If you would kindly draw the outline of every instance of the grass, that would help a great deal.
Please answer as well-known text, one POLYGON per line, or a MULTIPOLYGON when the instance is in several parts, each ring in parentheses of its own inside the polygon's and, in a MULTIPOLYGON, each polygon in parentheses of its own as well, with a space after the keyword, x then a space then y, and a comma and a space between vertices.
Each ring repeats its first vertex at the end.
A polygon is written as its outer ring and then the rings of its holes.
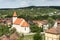
POLYGON ((33 35, 25 35, 25 36, 21 38, 21 37, 17 40, 33 40, 33 35))
POLYGON ((23 40, 33 40, 33 35, 25 35, 23 40))
MULTIPOLYGON (((25 36, 21 38, 20 36, 19 40, 34 40, 33 36, 34 38, 34 35, 25 35, 25 36)), ((42 40, 46 40, 45 39, 44 35, 41 36, 43 37, 42 40)))

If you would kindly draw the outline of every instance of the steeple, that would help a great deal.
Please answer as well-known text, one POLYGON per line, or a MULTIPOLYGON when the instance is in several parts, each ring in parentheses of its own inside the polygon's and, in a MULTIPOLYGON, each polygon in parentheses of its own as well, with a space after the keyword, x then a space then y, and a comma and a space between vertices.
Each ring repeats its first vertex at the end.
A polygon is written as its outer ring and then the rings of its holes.
POLYGON ((16 12, 14 12, 13 17, 16 17, 17 16, 16 12))
POLYGON ((16 12, 15 11, 12 18, 13 22, 14 23, 17 18, 16 12))

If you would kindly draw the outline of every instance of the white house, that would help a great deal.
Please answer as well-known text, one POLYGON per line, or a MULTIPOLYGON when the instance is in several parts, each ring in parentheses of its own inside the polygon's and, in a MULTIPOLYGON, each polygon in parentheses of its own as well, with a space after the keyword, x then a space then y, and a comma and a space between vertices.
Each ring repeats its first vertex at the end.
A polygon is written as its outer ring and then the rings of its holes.
POLYGON ((12 28, 15 28, 18 33, 29 33, 30 32, 29 23, 28 23, 22 18, 17 18, 16 12, 14 12, 12 19, 12 24, 13 22, 12 28))

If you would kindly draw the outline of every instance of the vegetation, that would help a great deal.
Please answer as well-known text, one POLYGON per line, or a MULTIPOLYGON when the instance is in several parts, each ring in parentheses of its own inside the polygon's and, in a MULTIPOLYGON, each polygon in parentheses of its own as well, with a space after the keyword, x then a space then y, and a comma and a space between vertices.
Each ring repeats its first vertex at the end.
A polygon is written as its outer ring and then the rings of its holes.
POLYGON ((58 14, 59 14, 60 10, 52 8, 45 8, 33 7, 30 7, 26 8, 16 9, 4 10, 0 10, 0 17, 4 18, 11 17, 12 17, 14 11, 16 11, 18 15, 18 17, 21 17, 27 20, 33 20, 34 19, 39 20, 48 19, 46 18, 50 17, 54 19, 59 18, 60 16, 60 15, 58 16, 55 15, 58 14), (53 15, 53 16, 52 17, 52 15, 53 15))
POLYGON ((16 40, 24 40, 24 35, 22 34, 18 34, 21 36, 16 40))
POLYGON ((30 26, 31 32, 35 33, 34 32, 36 33, 37 32, 43 32, 43 28, 37 26, 37 25, 34 24, 30 26))
POLYGON ((26 40, 34 40, 33 37, 35 35, 25 35, 23 39, 26 40))
POLYGON ((34 40, 42 40, 42 35, 40 33, 36 33, 34 36, 34 40))
MULTIPOLYGON (((19 18, 23 18, 27 20, 48 20, 49 24, 51 24, 50 28, 53 26, 54 22, 54 20, 59 19, 60 19, 60 14, 59 16, 60 10, 52 8, 41 8, 37 7, 39 8, 33 7, 28 7, 30 8, 26 8, 16 9, 4 10, 0 10, 0 18, 11 18, 13 14, 14 11, 16 11, 18 15, 19 18)), ((31 32, 36 33, 34 36, 24 36, 24 38, 22 35, 20 39, 17 40, 29 40, 28 39, 28 37, 32 40, 42 40, 42 34, 41 36, 40 32, 43 32, 43 28, 40 28, 36 25, 34 24, 30 26, 31 32), (27 39, 25 39, 25 38, 26 38, 27 39)), ((5 34, 5 35, 9 35, 14 32, 15 32, 15 29, 12 30, 14 31, 10 30, 9 31, 10 27, 6 26, 0 25, 0 36, 1 36, 5 34)))
POLYGON ((10 31, 9 30, 10 28, 8 26, 0 25, 0 36, 9 34, 10 31))
POLYGON ((11 36, 10 35, 16 31, 14 30, 15 29, 11 30, 10 31, 11 27, 9 27, 6 25, 0 25, 0 36, 5 35, 11 36))

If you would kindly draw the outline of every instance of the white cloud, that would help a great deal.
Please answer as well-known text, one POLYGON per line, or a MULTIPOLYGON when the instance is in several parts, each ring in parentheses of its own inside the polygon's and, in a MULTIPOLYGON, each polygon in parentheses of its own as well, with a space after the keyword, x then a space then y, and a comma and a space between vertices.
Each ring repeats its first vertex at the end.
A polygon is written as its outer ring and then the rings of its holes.
POLYGON ((13 8, 20 7, 33 6, 52 6, 50 5, 55 6, 60 6, 60 0, 0 0, 0 8, 13 8))
POLYGON ((24 7, 29 6, 29 2, 25 1, 22 1, 20 4, 21 7, 24 7))
POLYGON ((31 1, 22 0, 24 1, 20 0, 17 0, 19 1, 12 1, 14 2, 8 1, 0 1, 0 8, 13 8, 20 7, 24 7, 29 6, 30 2, 31 1))

